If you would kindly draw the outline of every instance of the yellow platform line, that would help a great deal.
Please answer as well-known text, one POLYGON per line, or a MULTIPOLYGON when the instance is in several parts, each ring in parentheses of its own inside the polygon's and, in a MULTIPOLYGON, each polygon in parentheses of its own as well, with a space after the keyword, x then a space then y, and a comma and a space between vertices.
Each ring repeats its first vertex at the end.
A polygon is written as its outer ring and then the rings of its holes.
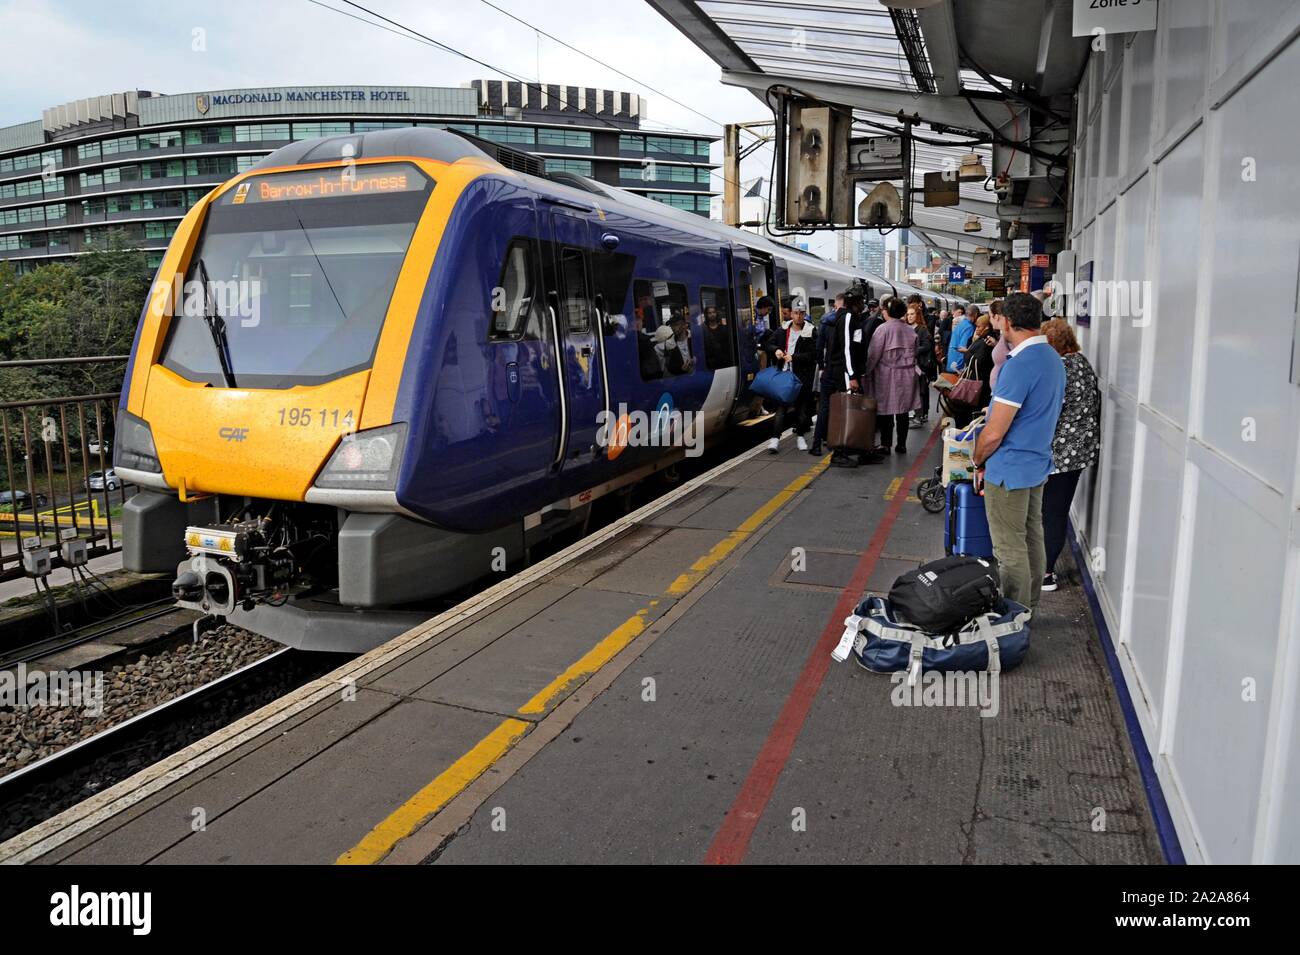
MULTIPOLYGON (((367 833, 358 844, 337 858, 336 864, 373 864, 382 860, 396 846, 477 779, 527 734, 533 724, 523 720, 508 717, 469 751, 367 833)), ((654 599, 608 633, 595 646, 557 676, 518 710, 519 715, 540 715, 572 685, 595 674, 645 630, 647 615, 660 602, 654 599)), ((671 584, 666 593, 677 598, 686 593, 780 508, 828 468, 830 459, 828 455, 766 502, 671 584)))
POLYGON ((530 724, 521 720, 507 719, 447 769, 376 826, 355 846, 337 859, 336 864, 355 865, 373 864, 381 860, 399 840, 414 831, 424 820, 438 811, 510 749, 530 729, 530 724))

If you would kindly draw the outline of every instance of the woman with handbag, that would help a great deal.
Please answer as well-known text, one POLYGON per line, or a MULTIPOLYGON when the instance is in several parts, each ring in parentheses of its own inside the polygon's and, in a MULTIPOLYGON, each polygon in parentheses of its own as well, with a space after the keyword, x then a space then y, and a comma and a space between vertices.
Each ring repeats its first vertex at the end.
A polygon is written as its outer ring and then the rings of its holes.
POLYGON ((987 407, 991 398, 990 378, 994 366, 993 351, 998 338, 992 330, 989 317, 987 313, 980 315, 976 321, 975 331, 968 347, 966 360, 961 376, 948 394, 953 405, 955 425, 960 428, 966 427, 977 411, 987 407))
POLYGON ((816 343, 814 326, 807 319, 803 300, 794 300, 791 310, 791 318, 769 332, 763 340, 762 348, 768 357, 769 366, 794 375, 801 384, 797 395, 791 403, 779 402, 773 425, 773 435, 767 448, 772 454, 779 451, 779 439, 784 430, 787 414, 793 412, 794 416, 793 426, 797 437, 797 446, 800 451, 806 451, 808 446, 805 436, 810 427, 813 378, 816 365, 816 343))

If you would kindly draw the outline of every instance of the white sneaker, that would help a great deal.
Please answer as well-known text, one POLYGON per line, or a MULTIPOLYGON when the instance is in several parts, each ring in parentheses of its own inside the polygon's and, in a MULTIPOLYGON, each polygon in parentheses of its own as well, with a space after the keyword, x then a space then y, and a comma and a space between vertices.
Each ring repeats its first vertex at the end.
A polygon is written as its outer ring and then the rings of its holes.
POLYGON ((808 444, 803 436, 797 436, 797 449, 800 451, 808 451, 808 444))
POLYGON ((778 453, 779 447, 779 438, 774 437, 769 440, 767 448, 770 453, 778 453))

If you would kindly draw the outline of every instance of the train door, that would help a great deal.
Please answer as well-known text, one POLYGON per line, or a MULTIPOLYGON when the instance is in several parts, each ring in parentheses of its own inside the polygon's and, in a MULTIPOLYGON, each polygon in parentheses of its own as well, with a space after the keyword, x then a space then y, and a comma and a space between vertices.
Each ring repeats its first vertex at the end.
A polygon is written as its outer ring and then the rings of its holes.
POLYGON ((544 284, 547 306, 552 318, 563 385, 561 427, 555 461, 556 467, 567 470, 591 464, 599 456, 596 438, 601 411, 607 411, 608 396, 602 369, 601 340, 593 306, 591 262, 588 221, 580 215, 553 208, 550 212, 550 255, 544 255, 544 284))

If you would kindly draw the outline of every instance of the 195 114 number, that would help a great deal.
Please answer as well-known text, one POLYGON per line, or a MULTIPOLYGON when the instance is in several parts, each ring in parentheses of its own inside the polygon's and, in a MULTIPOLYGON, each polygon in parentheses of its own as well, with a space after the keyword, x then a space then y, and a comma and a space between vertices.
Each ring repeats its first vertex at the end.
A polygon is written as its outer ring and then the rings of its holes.
POLYGON ((279 408, 280 426, 308 428, 314 426, 354 431, 354 416, 352 410, 317 408, 294 408, 279 408))

